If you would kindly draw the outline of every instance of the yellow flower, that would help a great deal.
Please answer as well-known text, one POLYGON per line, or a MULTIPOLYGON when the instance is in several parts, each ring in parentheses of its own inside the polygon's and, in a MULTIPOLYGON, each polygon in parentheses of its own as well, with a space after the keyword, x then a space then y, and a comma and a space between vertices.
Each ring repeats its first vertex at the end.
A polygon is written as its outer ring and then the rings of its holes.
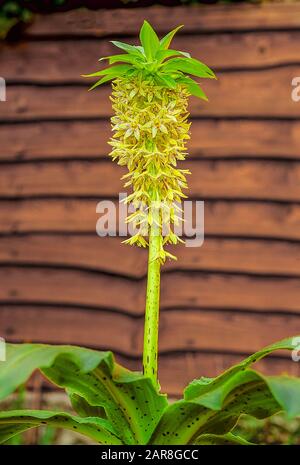
MULTIPOLYGON (((114 80, 113 85, 112 98, 114 115, 111 119, 114 134, 110 142, 113 148, 111 155, 119 164, 128 168, 128 173, 124 177, 126 181, 126 187, 132 187, 132 194, 126 199, 138 207, 137 212, 143 218, 142 222, 151 225, 152 220, 151 209, 151 202, 160 202, 160 229, 167 228, 167 233, 161 245, 160 259, 163 263, 168 255, 164 249, 164 245, 171 243, 177 243, 179 239, 172 230, 172 224, 179 218, 174 209, 174 202, 179 202, 183 196, 182 190, 187 188, 186 178, 187 170, 183 170, 176 167, 178 160, 184 160, 186 153, 186 143, 189 138, 188 107, 188 98, 190 94, 185 85, 179 85, 172 89, 158 85, 151 76, 146 80, 141 76, 136 76, 130 79, 121 77, 114 80)), ((147 242, 142 234, 144 229, 125 242, 143 247, 147 246, 147 242)), ((131 215, 129 221, 136 222, 136 215, 131 215)))

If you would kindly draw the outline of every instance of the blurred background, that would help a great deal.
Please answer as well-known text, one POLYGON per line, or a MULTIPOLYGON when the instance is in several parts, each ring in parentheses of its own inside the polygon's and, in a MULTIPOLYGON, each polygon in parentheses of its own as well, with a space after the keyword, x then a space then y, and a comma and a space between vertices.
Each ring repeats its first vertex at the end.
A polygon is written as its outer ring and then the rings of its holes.
MULTIPOLYGON (((114 351, 119 362, 132 369, 141 369, 147 251, 121 244, 121 237, 99 238, 95 231, 97 219, 96 206, 101 199, 118 200, 118 193, 124 191, 120 178, 124 171, 109 159, 110 116, 109 85, 88 94, 88 83, 80 75, 98 70, 97 60, 116 51, 109 40, 115 39, 136 42, 139 28, 146 18, 162 35, 179 24, 186 25, 174 41, 174 48, 187 51, 210 66, 217 73, 218 82, 202 82, 210 103, 191 99, 192 138, 189 144, 190 155, 183 167, 191 169, 189 198, 205 200, 205 242, 201 248, 176 247, 178 261, 169 263, 163 268, 160 333, 160 378, 163 390, 175 397, 190 380, 201 375, 213 376, 241 358, 278 339, 300 333, 300 103, 292 100, 292 79, 300 75, 300 2, 231 3, 167 1, 163 2, 77 1, 0 1, 0 74, 7 82, 7 100, 0 103, 0 335, 9 341, 73 344, 114 351)), ((292 361, 289 354, 278 354, 260 363, 264 372, 299 374, 299 364, 292 361)), ((35 377, 31 387, 40 391, 49 389, 45 381, 35 377)))

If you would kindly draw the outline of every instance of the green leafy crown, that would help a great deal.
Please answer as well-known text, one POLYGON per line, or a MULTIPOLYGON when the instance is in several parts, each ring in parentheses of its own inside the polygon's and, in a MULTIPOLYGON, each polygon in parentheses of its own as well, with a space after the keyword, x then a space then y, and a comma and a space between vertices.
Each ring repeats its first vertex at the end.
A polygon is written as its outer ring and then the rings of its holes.
POLYGON ((189 93, 207 101, 207 97, 197 82, 188 75, 204 78, 216 79, 216 77, 213 71, 206 65, 198 60, 191 57, 189 53, 177 50, 169 49, 172 40, 177 31, 184 26, 179 26, 171 31, 160 40, 154 30, 148 22, 144 21, 140 31, 140 39, 141 45, 132 45, 117 41, 111 41, 115 46, 126 52, 126 53, 100 58, 99 61, 108 60, 109 65, 114 65, 83 77, 102 77, 89 89, 91 90, 100 85, 116 78, 129 78, 140 75, 147 77, 152 76, 158 85, 173 89, 179 84, 187 85, 189 93))

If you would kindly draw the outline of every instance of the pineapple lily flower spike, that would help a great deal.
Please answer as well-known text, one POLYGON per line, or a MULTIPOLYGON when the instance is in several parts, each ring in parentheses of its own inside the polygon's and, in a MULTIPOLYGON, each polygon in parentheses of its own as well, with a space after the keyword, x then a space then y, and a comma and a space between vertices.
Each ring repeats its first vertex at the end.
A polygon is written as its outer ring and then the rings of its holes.
POLYGON ((194 95, 207 101, 206 95, 197 83, 189 75, 201 78, 215 79, 215 75, 211 69, 185 52, 174 50, 169 48, 174 35, 182 26, 177 27, 160 40, 149 23, 144 21, 140 34, 141 46, 129 45, 121 42, 111 41, 114 45, 127 53, 101 58, 100 61, 107 60, 111 66, 86 77, 101 77, 90 89, 112 80, 112 101, 115 114, 111 119, 114 134, 109 144, 113 147, 111 154, 113 160, 117 160, 118 164, 127 166, 129 172, 123 177, 127 180, 125 187, 132 187, 132 193, 125 199, 136 207, 135 212, 126 219, 139 225, 139 230, 126 243, 143 247, 149 246, 148 276, 145 321, 144 348, 143 361, 144 373, 157 383, 158 323, 159 315, 160 267, 167 258, 177 259, 164 249, 164 245, 184 242, 172 231, 172 226, 180 221, 178 203, 184 196, 183 189, 187 188, 186 175, 190 171, 177 168, 177 161, 186 159, 186 143, 189 138, 188 105, 188 96, 194 95), (166 233, 162 234, 163 228, 166 233))
MULTIPOLYGON (((127 184, 133 188, 127 199, 137 205, 140 224, 148 233, 132 236, 128 243, 149 247, 144 348, 144 374, 130 371, 116 363, 112 353, 75 346, 34 344, 7 344, 7 360, 0 364, 0 402, 25 383, 37 368, 55 386, 63 388, 68 395, 75 413, 38 410, 0 411, 0 444, 29 429, 45 425, 76 431, 98 443, 112 445, 163 445, 250 444, 232 432, 241 414, 248 414, 261 419, 283 410, 291 418, 300 415, 300 378, 288 376, 265 376, 252 369, 252 364, 277 350, 298 351, 300 336, 291 337, 266 347, 233 366, 214 378, 202 377, 191 382, 184 390, 182 399, 169 403, 166 395, 161 394, 157 378, 157 356, 160 268, 169 255, 164 249, 165 244, 178 242, 179 238, 169 229, 163 238, 162 227, 176 222, 176 211, 172 204, 182 198, 186 172, 176 168, 176 161, 184 159, 189 129, 187 103, 190 94, 206 99, 204 93, 190 75, 202 78, 215 78, 213 72, 206 66, 183 52, 168 49, 177 28, 160 40, 146 21, 141 28, 141 47, 113 42, 128 53, 106 58, 112 66, 91 75, 102 77, 93 87, 112 80, 115 116, 111 118, 114 134, 111 141, 113 159, 128 167, 127 184)), ((129 217, 129 221, 137 221, 136 217, 129 217)))

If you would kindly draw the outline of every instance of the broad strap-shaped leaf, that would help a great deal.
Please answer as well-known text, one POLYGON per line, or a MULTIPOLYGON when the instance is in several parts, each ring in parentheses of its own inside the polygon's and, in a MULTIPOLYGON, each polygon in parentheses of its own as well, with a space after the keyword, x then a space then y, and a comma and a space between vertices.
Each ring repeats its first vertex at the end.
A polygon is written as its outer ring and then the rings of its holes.
POLYGON ((91 406, 96 407, 100 406, 104 408, 108 418, 118 432, 120 436, 126 444, 146 443, 151 435, 167 404, 165 397, 158 394, 155 390, 150 380, 137 373, 133 373, 126 370, 118 365, 115 365, 113 370, 109 369, 105 363, 101 363, 96 369, 89 373, 85 374, 77 373, 75 367, 68 366, 58 358, 57 362, 53 368, 43 369, 43 373, 53 382, 62 387, 66 387, 74 393, 84 398, 91 406))
POLYGON ((71 394, 81 398, 92 407, 104 409, 106 416, 124 444, 146 443, 154 430, 167 404, 166 398, 158 393, 150 380, 139 373, 129 371, 115 363, 113 356, 110 352, 100 352, 73 346, 51 346, 39 344, 26 344, 20 345, 8 344, 7 361, 0 365, 0 399, 14 391, 18 386, 26 381, 34 370, 39 368, 48 379, 71 394))
POLYGON ((174 403, 166 410, 151 440, 152 444, 194 444, 202 434, 213 434, 222 435, 226 434, 232 430, 241 414, 248 414, 258 418, 264 418, 274 414, 282 409, 271 393, 266 383, 254 372, 249 370, 249 373, 244 375, 244 384, 241 382, 234 388, 228 394, 221 409, 215 410, 204 406, 197 402, 182 400, 174 403))
POLYGON ((54 365, 58 356, 63 356, 67 363, 72 363, 76 365, 78 370, 83 373, 87 373, 95 369, 100 363, 104 361, 110 366, 113 362, 113 358, 111 352, 103 352, 82 348, 76 346, 58 345, 32 344, 6 344, 7 354, 7 360, 0 363, 0 401, 12 393, 20 386, 26 382, 34 371, 42 367, 46 368, 54 365))
POLYGON ((70 399, 72 406, 76 413, 83 418, 92 416, 93 417, 104 418, 105 420, 106 416, 105 409, 102 407, 95 407, 91 405, 82 397, 74 393, 73 394, 71 390, 67 390, 68 395, 70 399))
POLYGON ((300 415, 300 378, 298 378, 287 376, 269 376, 264 378, 265 379, 271 392, 278 402, 283 408, 287 413, 289 418, 293 418, 300 415))
POLYGON ((239 436, 235 435, 231 433, 228 433, 224 435, 207 434, 201 435, 194 443, 194 445, 254 445, 243 438, 239 436))
POLYGON ((216 409, 221 408, 224 398, 231 389, 233 381, 233 376, 243 371, 254 363, 258 361, 273 352, 279 350, 294 350, 295 346, 294 342, 295 338, 291 337, 270 345, 248 357, 241 362, 231 367, 216 378, 208 379, 210 378, 200 378, 199 380, 195 380, 188 385, 184 392, 184 398, 187 400, 191 400, 195 401, 196 399, 201 397, 201 405, 216 409))
POLYGON ((17 411, 0 412, 0 444, 6 441, 12 437, 29 429, 45 425, 49 425, 58 428, 68 429, 82 434, 101 444, 116 445, 123 444, 117 436, 110 423, 106 420, 93 417, 81 418, 62 412, 31 410, 15 410, 17 411))
POLYGON ((282 377, 269 377, 261 375, 248 368, 254 362, 275 350, 284 349, 292 350, 294 346, 293 337, 267 347, 231 368, 215 379, 204 378, 189 385, 185 392, 185 399, 175 403, 166 410, 151 440, 155 444, 187 444, 194 443, 201 434, 215 434, 222 435, 231 431, 242 413, 246 413, 258 418, 265 418, 281 410, 285 411, 291 417, 295 416, 300 414, 300 379, 286 376, 282 377))

